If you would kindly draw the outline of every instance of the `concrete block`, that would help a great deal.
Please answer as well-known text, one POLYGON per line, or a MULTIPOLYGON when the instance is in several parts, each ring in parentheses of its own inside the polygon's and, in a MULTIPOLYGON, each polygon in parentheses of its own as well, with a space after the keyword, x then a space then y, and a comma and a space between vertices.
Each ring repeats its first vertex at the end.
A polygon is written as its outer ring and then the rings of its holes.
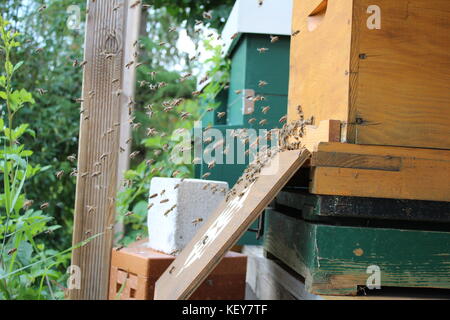
POLYGON ((148 213, 149 247, 155 250, 168 254, 177 255, 190 241, 194 236, 199 228, 215 210, 224 199, 228 190, 228 183, 219 181, 211 181, 192 179, 162 178, 153 178, 151 182, 149 200, 150 207, 148 213))

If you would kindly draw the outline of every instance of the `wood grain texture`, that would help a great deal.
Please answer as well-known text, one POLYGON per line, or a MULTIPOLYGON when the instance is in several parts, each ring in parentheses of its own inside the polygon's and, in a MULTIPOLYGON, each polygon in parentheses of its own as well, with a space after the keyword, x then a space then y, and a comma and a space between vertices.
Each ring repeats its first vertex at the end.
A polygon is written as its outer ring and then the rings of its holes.
POLYGON ((318 152, 314 154, 312 162, 315 166, 312 171, 312 177, 310 187, 310 192, 315 194, 366 197, 440 201, 450 201, 450 151, 444 150, 375 146, 365 146, 349 144, 331 143, 323 143, 319 145, 318 152))
POLYGON ((367 228, 314 224, 282 214, 273 210, 266 210, 267 229, 264 246, 267 250, 305 278, 306 288, 310 293, 328 295, 357 295, 357 285, 365 285, 370 274, 366 273, 368 266, 375 265, 379 267, 381 272, 381 287, 438 288, 450 289, 450 267, 448 263, 450 238, 450 232, 433 232, 413 230, 404 230, 381 228, 367 228))
POLYGON ((297 35, 292 37, 291 44, 289 99, 288 114, 288 121, 298 120, 297 106, 301 105, 306 118, 313 116, 316 122, 332 119, 347 122, 348 118, 349 92, 349 78, 352 18, 353 0, 332 1, 312 1, 294 0, 293 21, 293 31, 301 31, 297 35), (309 31, 308 25, 309 17, 316 9, 327 9, 322 17, 320 14, 320 21, 316 21, 317 25, 315 30, 309 31))
POLYGON ((87 62, 84 68, 83 83, 83 100, 80 128, 78 166, 73 241, 75 245, 95 235, 101 235, 85 245, 73 251, 72 264, 81 268, 81 288, 69 290, 71 299, 108 299, 108 284, 113 233, 112 229, 115 219, 115 200, 118 182, 118 166, 120 133, 116 125, 122 121, 124 113, 128 114, 128 110, 123 108, 122 97, 116 93, 123 88, 123 79, 125 34, 128 10, 137 10, 141 8, 128 9, 128 1, 124 1, 122 6, 114 10, 116 4, 112 1, 88 1, 88 10, 86 27, 84 60, 87 62), (113 83, 113 79, 120 80, 113 83))
POLYGON ((233 246, 251 224, 274 198, 297 170, 309 159, 310 153, 306 150, 301 151, 297 150, 278 153, 271 161, 271 167, 264 168, 259 178, 244 191, 243 183, 237 186, 237 194, 243 193, 241 197, 237 196, 232 198, 228 202, 224 201, 201 228, 196 235, 156 283, 155 300, 187 299, 220 261, 227 250, 233 246))
POLYGON ((361 18, 355 22, 360 33, 358 44, 354 43, 359 54, 365 54, 365 59, 359 60, 357 92, 355 99, 356 118, 362 119, 362 123, 356 126, 356 143, 361 144, 387 145, 413 147, 450 149, 450 2, 446 0, 364 0, 355 2, 355 10, 361 18), (366 25, 368 15, 366 11, 369 5, 378 5, 381 10, 381 30, 369 30, 366 25))
POLYGON ((340 142, 341 128, 340 121, 334 120, 322 120, 317 126, 311 125, 305 126, 304 131, 304 136, 302 139, 302 146, 312 152, 316 150, 320 142, 340 142))

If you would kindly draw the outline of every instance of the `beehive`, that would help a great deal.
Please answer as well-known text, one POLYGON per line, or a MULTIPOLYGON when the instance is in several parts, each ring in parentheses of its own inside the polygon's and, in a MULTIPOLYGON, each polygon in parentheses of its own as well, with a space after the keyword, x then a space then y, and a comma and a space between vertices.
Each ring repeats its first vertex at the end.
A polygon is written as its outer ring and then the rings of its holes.
POLYGON ((290 121, 298 119, 297 107, 301 105, 306 118, 313 116, 316 124, 323 120, 338 120, 342 121, 341 142, 376 145, 450 149, 450 0, 294 0, 293 33, 291 48, 291 61, 288 117, 290 121))

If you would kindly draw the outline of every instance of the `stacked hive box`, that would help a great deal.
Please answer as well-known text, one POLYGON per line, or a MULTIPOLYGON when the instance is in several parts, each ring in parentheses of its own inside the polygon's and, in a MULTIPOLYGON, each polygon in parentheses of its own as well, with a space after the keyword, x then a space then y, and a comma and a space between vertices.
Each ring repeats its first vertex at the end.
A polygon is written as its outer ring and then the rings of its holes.
POLYGON ((308 146, 313 154, 310 168, 300 173, 308 176, 294 181, 277 199, 275 209, 268 212, 265 248, 304 276, 311 292, 325 294, 355 294, 359 285, 366 285, 368 267, 378 267, 381 273, 381 286, 409 287, 450 288, 450 269, 448 262, 450 251, 450 13, 450 2, 445 0, 317 0, 311 1, 295 0, 291 49, 291 65, 288 121, 299 120, 298 105, 303 110, 305 118, 312 118, 316 124, 326 124, 328 120, 339 120, 338 128, 324 128, 340 138, 336 142, 308 137, 308 146))

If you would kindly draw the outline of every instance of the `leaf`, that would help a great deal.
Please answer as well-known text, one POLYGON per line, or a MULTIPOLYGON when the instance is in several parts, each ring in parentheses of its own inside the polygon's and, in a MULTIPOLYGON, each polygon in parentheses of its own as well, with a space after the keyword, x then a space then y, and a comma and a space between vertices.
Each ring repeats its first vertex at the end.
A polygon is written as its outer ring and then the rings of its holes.
POLYGON ((33 251, 33 248, 31 244, 26 241, 22 241, 19 245, 18 247, 17 254, 17 259, 23 264, 21 265, 25 265, 30 264, 33 251))
POLYGON ((1 87, 5 87, 6 85, 6 78, 4 76, 0 76, 0 85, 1 87))
POLYGON ((11 62, 10 61, 6 61, 5 64, 5 69, 8 75, 12 75, 14 67, 13 66, 11 62))
POLYGON ((7 96, 6 92, 2 91, 0 91, 0 98, 5 99, 3 100, 7 100, 7 96))
POLYGON ((23 64, 25 62, 21 61, 19 62, 15 65, 13 69, 13 73, 17 71, 23 64))

